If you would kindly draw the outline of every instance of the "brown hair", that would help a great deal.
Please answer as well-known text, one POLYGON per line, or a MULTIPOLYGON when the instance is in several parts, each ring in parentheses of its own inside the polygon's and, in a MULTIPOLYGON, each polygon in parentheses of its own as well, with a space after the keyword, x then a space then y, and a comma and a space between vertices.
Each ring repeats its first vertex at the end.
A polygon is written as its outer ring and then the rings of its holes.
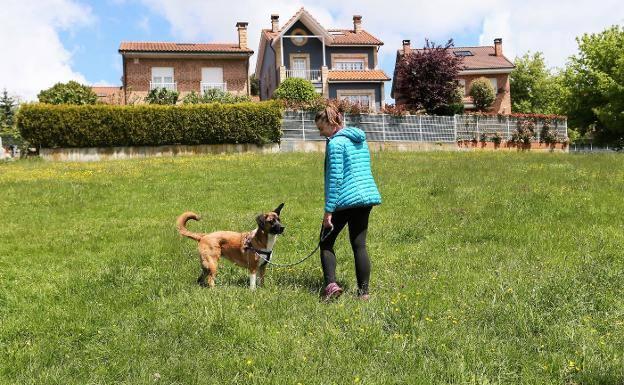
POLYGON ((336 107, 332 106, 327 106, 322 110, 317 113, 315 117, 315 122, 323 121, 328 123, 332 126, 337 126, 341 127, 343 124, 343 116, 336 107))

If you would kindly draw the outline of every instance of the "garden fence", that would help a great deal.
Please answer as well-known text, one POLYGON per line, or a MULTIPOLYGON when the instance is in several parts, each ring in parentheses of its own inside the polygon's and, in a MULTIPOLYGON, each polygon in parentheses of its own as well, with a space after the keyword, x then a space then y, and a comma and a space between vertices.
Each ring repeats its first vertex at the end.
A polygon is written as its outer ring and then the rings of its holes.
MULTIPOLYGON (((503 140, 510 140, 519 122, 527 119, 504 116, 488 116, 466 115, 444 116, 413 115, 397 116, 385 114, 361 114, 355 115, 345 114, 345 125, 358 127, 366 133, 368 141, 443 142, 455 142, 465 140, 481 140, 483 134, 488 138, 497 133, 503 140)), ((286 110, 284 114, 282 124, 283 140, 303 140, 307 141, 324 140, 319 134, 314 121, 315 112, 306 111, 292 111, 286 110)), ((567 139, 567 123, 565 119, 551 120, 552 129, 556 130, 558 140, 567 139)), ((535 126, 536 140, 539 140, 540 133, 545 121, 538 118, 535 126)))

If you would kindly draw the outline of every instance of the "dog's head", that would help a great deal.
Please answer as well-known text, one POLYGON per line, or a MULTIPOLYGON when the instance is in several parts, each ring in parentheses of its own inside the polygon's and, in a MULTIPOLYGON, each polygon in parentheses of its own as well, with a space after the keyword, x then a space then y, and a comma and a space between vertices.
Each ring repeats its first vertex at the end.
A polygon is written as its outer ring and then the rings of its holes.
POLYGON ((270 212, 258 215, 256 219, 259 228, 265 232, 269 234, 283 234, 285 227, 281 225, 280 217, 280 213, 285 203, 281 203, 276 209, 270 212))

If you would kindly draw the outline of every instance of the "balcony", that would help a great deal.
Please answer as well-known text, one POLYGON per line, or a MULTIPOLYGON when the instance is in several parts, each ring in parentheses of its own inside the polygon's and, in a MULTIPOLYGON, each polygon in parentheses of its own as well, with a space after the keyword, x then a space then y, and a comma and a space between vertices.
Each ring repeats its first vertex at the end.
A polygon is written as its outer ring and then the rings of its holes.
POLYGON ((300 78, 308 80, 314 83, 322 83, 322 72, 319 68, 319 70, 286 70, 286 78, 300 78))
POLYGON ((200 90, 203 95, 207 90, 213 89, 217 89, 222 91, 227 92, 227 83, 225 82, 221 83, 205 82, 202 81, 200 85, 200 90))
POLYGON ((150 81, 150 90, 156 89, 159 88, 164 88, 168 90, 175 91, 177 90, 177 83, 175 82, 166 83, 164 82, 154 82, 150 81))

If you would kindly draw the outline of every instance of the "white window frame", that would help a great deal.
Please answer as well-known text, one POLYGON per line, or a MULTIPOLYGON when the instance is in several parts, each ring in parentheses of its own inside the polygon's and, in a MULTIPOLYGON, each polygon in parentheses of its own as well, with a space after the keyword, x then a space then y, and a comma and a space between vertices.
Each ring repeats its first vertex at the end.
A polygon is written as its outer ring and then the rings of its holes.
POLYGON ((369 89, 362 90, 337 90, 336 98, 340 100, 341 99, 346 99, 352 102, 355 99, 362 99, 363 96, 368 97, 369 103, 368 107, 372 110, 376 110, 375 99, 375 90, 369 89))
POLYGON ((366 69, 365 64, 365 59, 337 59, 334 63, 334 68, 332 68, 336 70, 355 71, 361 71, 366 69), (356 67, 362 67, 360 68, 354 68, 356 67))
POLYGON ((224 80, 224 75, 223 67, 201 67, 201 74, 200 93, 204 93, 210 89, 218 89, 222 91, 227 91, 227 84, 224 80), (214 72, 218 75, 214 78, 207 78, 207 72, 214 72), (207 71, 212 70, 214 71, 207 71))
POLYGON ((174 67, 151 67, 151 88, 166 88, 175 90, 175 86, 174 67))
POLYGON ((467 94, 466 83, 465 79, 458 79, 459 85, 462 90, 463 90, 462 95, 462 96, 466 96, 467 94))
POLYGON ((488 78, 494 90, 494 93, 497 94, 498 92, 497 82, 497 78, 488 78))

